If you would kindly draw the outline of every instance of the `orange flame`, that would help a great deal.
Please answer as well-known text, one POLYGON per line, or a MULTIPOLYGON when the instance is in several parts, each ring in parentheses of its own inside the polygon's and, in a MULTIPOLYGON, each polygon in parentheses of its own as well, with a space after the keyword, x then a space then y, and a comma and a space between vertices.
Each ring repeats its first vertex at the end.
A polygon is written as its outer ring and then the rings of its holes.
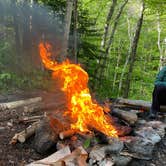
POLYGON ((88 128, 94 128, 109 136, 117 137, 117 132, 113 126, 110 123, 109 119, 104 114, 103 108, 96 103, 93 102, 87 86, 88 82, 88 74, 79 66, 81 65, 72 64, 67 60, 60 64, 51 60, 51 47, 52 46, 47 43, 44 44, 40 42, 39 47, 40 54, 42 61, 47 69, 49 69, 53 71, 52 76, 53 74, 53 78, 57 78, 61 81, 62 85, 60 86, 62 86, 61 90, 66 94, 67 98, 67 105, 68 109, 65 113, 65 115, 71 116, 70 117, 73 123, 71 124, 71 128, 74 129, 84 132, 89 131, 88 128))

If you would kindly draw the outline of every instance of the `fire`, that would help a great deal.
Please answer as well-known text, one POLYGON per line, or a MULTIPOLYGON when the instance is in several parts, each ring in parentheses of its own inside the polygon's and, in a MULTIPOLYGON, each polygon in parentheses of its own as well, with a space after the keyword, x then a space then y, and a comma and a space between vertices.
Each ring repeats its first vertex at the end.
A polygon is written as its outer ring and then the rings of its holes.
POLYGON ((65 94, 67 98, 67 105, 68 109, 65 113, 65 115, 68 115, 71 119, 73 123, 71 125, 71 129, 75 129, 84 132, 89 131, 90 128, 94 128, 109 136, 117 137, 117 132, 113 126, 110 123, 109 119, 104 114, 103 108, 96 103, 92 101, 88 86, 87 87, 88 81, 88 76, 87 72, 83 70, 80 66, 80 65, 70 63, 68 59, 60 64, 51 60, 51 45, 47 43, 40 43, 39 46, 39 50, 42 61, 47 69, 49 69, 53 71, 52 76, 57 79, 60 80, 61 84, 61 89, 65 94))

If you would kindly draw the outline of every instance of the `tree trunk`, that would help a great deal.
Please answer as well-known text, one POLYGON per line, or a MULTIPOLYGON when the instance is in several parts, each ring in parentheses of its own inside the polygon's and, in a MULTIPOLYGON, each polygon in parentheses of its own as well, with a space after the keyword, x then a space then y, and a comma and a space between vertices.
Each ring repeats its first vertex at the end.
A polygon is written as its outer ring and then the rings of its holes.
POLYGON ((141 16, 138 21, 137 24, 137 25, 134 37, 132 44, 131 52, 130 57, 129 65, 129 69, 126 80, 126 84, 124 85, 126 85, 124 95, 125 98, 128 98, 129 94, 130 87, 132 75, 134 63, 135 63, 136 55, 137 48, 139 40, 141 30, 143 21, 144 6, 144 2, 142 5, 141 16))
POLYGON ((21 44, 20 37, 19 33, 20 35, 19 28, 19 15, 17 11, 18 11, 17 6, 17 0, 14 0, 12 4, 11 2, 13 10, 13 22, 15 34, 15 43, 17 55, 18 56, 22 55, 21 54, 21 44))
POLYGON ((78 0, 74 0, 74 53, 75 63, 79 62, 78 61, 77 56, 77 30, 78 18, 77 3, 78 0))
POLYGON ((119 41, 118 52, 117 63, 116 64, 114 76, 112 88, 113 92, 114 91, 116 83, 118 73, 117 70, 118 70, 121 57, 120 48, 121 48, 120 44, 121 46, 121 41, 119 41))
POLYGON ((106 43, 107 35, 108 37, 108 32, 110 24, 111 19, 113 15, 117 1, 118 0, 112 0, 112 3, 109 10, 105 24, 104 31, 104 35, 103 33, 101 44, 101 49, 104 49, 106 43))
POLYGON ((161 31, 160 18, 159 13, 157 13, 157 25, 158 39, 157 43, 159 52, 160 54, 159 68, 160 71, 161 69, 164 65, 164 64, 163 61, 164 63, 163 59, 164 61, 163 50, 161 46, 161 31))
POLYGON ((62 61, 66 59, 68 50, 68 46, 69 36, 70 30, 71 20, 72 14, 73 4, 74 0, 67 0, 66 4, 66 8, 65 21, 64 36, 64 41, 63 56, 62 54, 61 59, 62 61))
MULTIPOLYGON (((109 41, 106 47, 104 58, 101 64, 101 66, 102 66, 99 74, 99 78, 101 78, 103 73, 104 73, 104 68, 106 65, 107 60, 109 53, 110 48, 113 40, 116 29, 121 15, 126 4, 127 4, 128 0, 125 0, 121 7, 120 8, 120 9, 115 19, 111 34, 109 40, 109 41)), ((100 86, 100 81, 99 84, 100 86)))
POLYGON ((128 29, 128 35, 130 44, 129 45, 128 55, 126 56, 126 60, 124 66, 123 65, 123 70, 122 70, 119 83, 118 91, 118 95, 119 97, 122 89, 123 80, 126 69, 128 64, 131 52, 131 49, 133 37, 132 35, 130 22, 128 18, 127 17, 128 29))

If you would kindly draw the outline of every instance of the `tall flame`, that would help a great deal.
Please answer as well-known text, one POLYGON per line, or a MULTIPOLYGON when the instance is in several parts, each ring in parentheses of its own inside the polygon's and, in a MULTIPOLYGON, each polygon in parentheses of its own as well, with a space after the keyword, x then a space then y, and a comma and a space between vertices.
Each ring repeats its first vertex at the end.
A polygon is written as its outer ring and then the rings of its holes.
POLYGON ((96 103, 92 101, 88 86, 87 87, 88 81, 88 74, 79 66, 81 65, 71 64, 68 59, 60 64, 51 60, 51 45, 47 43, 40 43, 39 46, 39 50, 42 61, 47 69, 49 69, 53 71, 52 75, 55 79, 56 78, 61 81, 62 86, 61 90, 66 94, 67 98, 67 105, 68 109, 65 113, 65 115, 71 116, 70 117, 73 123, 71 124, 71 128, 74 129, 82 131, 82 132, 89 131, 88 128, 94 128, 109 136, 117 137, 117 132, 113 126, 110 123, 109 119, 104 114, 103 108, 96 103))

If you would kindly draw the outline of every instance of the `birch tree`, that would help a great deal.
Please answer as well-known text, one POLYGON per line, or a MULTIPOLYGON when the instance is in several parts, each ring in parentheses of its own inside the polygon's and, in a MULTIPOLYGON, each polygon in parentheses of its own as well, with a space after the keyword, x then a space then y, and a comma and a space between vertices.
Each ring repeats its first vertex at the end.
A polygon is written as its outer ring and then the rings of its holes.
POLYGON ((124 93, 124 97, 127 98, 129 96, 129 92, 132 78, 133 69, 136 58, 137 47, 138 45, 140 34, 142 26, 143 21, 144 9, 144 4, 142 1, 141 11, 141 15, 139 19, 138 20, 137 25, 134 36, 132 43, 131 51, 130 56, 129 65, 129 69, 127 74, 126 81, 125 85, 126 85, 124 93))

